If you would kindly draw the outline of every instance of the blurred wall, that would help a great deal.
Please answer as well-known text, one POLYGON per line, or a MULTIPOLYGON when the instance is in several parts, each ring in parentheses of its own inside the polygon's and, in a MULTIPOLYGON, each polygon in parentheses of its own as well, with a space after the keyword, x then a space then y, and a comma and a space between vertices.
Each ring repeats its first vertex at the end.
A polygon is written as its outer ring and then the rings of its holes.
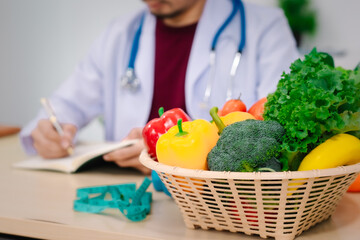
POLYGON ((317 13, 318 26, 314 35, 305 36, 302 46, 303 52, 309 52, 315 45, 319 50, 328 52, 334 56, 336 66, 342 66, 346 68, 353 69, 360 61, 360 0, 344 0, 340 1, 336 0, 310 0, 312 7, 317 13))
MULTIPOLYGON (((77 63, 86 53, 93 41, 113 18, 123 15, 136 9, 144 3, 139 0, 21 0, 0 0, 0 124, 9 124, 23 126, 35 115, 40 106, 39 99, 44 96, 49 96, 63 80, 67 78, 74 69, 77 63)), ((345 67, 352 68, 360 61, 360 32, 359 27, 360 17, 358 13, 360 6, 360 0, 312 0, 312 7, 316 9, 318 17, 318 28, 316 34, 312 36, 306 36, 300 50, 305 53, 315 46, 324 51, 329 51, 334 54, 336 63, 345 67)), ((245 0, 268 6, 276 5, 277 0, 245 0)))
MULTIPOLYGON (((336 65, 352 69, 360 62, 360 13, 360 0, 344 0, 340 1, 336 0, 309 0, 309 8, 316 11, 317 28, 314 34, 304 36, 300 48, 300 52, 304 54, 308 53, 313 47, 317 47, 318 50, 328 52, 333 55, 336 65)), ((244 0, 246 1, 268 6, 276 6, 278 2, 277 0, 244 0)))

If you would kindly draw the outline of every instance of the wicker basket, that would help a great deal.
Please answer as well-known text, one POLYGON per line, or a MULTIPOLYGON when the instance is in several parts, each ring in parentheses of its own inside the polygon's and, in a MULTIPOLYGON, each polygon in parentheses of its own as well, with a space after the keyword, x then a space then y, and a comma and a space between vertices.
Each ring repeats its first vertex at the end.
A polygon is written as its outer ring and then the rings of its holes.
POLYGON ((165 165, 157 162, 150 158, 144 150, 140 157, 140 161, 147 167, 156 171, 176 202, 182 213, 187 228, 195 228, 225 230, 233 232, 240 232, 250 235, 258 235, 263 238, 273 237, 277 240, 288 239, 293 239, 315 224, 327 219, 333 214, 339 201, 360 171, 360 164, 321 170, 285 172, 256 172, 252 173, 228 172, 221 172, 187 169, 165 165))

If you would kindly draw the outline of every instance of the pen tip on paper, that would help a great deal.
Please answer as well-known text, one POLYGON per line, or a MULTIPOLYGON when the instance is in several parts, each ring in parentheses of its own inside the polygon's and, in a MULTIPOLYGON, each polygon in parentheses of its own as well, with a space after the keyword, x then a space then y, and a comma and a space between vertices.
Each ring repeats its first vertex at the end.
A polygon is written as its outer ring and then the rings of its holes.
POLYGON ((75 150, 71 147, 69 147, 68 146, 67 151, 69 155, 73 155, 74 151, 75 150))

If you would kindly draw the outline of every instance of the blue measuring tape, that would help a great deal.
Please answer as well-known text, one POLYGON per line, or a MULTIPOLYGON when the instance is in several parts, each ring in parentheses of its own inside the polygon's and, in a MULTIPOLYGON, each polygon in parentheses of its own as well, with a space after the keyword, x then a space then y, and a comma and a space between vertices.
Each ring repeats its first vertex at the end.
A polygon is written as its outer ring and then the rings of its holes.
POLYGON ((151 180, 146 177, 138 190, 135 183, 91 187, 77 189, 77 198, 74 202, 74 206, 73 207, 75 211, 91 213, 99 213, 109 208, 115 209, 119 209, 122 214, 128 219, 132 221, 140 221, 146 218, 146 217, 150 212, 151 208, 152 196, 152 192, 145 192, 151 183, 151 180))
POLYGON ((171 195, 169 191, 167 189, 165 185, 161 180, 159 176, 156 171, 152 170, 151 174, 152 180, 153 185, 155 190, 159 192, 163 192, 167 195, 171 197, 171 195))

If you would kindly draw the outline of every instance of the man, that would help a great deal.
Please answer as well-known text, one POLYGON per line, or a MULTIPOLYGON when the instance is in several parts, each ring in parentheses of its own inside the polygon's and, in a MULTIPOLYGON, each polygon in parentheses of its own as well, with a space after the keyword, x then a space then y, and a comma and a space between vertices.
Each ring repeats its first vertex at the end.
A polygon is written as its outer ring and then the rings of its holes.
MULTIPOLYGON (((100 115, 104 116, 106 140, 119 141, 125 138, 141 138, 142 127, 150 120, 157 116, 157 110, 162 105, 166 110, 176 107, 181 107, 193 118, 210 118, 207 108, 203 108, 204 92, 213 73, 215 77, 207 106, 222 106, 226 99, 228 90, 232 90, 232 97, 236 99, 241 93, 241 98, 248 106, 274 90, 281 75, 298 56, 294 40, 284 15, 277 9, 261 7, 245 3, 246 33, 246 41, 239 67, 236 73, 234 82, 230 85, 229 74, 233 59, 241 38, 240 16, 238 12, 221 34, 215 49, 217 55, 215 68, 211 69, 209 63, 209 55, 212 41, 218 30, 231 13, 233 4, 231 0, 145 0, 147 7, 129 18, 113 22, 94 44, 89 54, 69 79, 54 93, 50 99, 66 134, 60 137, 54 129, 49 121, 44 119, 44 113, 40 113, 21 133, 22 143, 28 153, 37 153, 46 158, 66 157, 68 147, 73 144, 76 132, 94 118, 100 115), (127 68, 134 37, 143 16, 144 17, 135 64, 135 71, 140 82, 140 90, 134 91, 121 87, 120 80, 127 68)), ((112 152, 104 156, 105 161, 112 161, 122 167, 134 167, 147 174, 149 170, 140 164, 138 158, 140 151, 145 147, 141 141, 134 146, 112 152)))

